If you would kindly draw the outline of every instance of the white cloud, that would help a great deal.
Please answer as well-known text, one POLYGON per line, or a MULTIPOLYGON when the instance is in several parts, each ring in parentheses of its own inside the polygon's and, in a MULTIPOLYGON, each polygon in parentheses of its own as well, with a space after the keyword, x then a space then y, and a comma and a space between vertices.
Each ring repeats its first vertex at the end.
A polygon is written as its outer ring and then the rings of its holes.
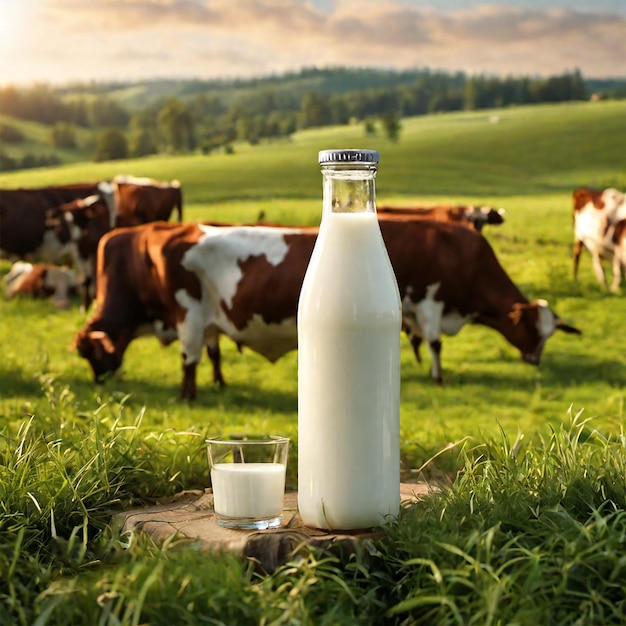
POLYGON ((406 69, 417 67, 483 73, 550 75, 579 68, 585 76, 626 76, 626 18, 622 12, 609 13, 606 7, 595 12, 592 0, 585 11, 562 8, 545 8, 532 0, 508 4, 479 4, 447 2, 447 10, 404 0, 336 0, 321 7, 307 0, 72 0, 21 0, 22 10, 9 17, 22 35, 0 42, 0 55, 10 55, 11 63, 0 63, 0 82, 44 80, 55 82, 77 79, 123 79, 179 76, 200 78, 246 76, 296 70, 303 66, 342 65, 406 69))

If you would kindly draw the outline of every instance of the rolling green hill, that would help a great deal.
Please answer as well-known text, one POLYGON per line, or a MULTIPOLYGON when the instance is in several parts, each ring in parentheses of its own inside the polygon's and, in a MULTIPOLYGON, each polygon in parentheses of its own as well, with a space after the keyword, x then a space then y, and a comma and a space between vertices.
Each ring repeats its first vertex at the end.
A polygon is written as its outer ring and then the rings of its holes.
POLYGON ((76 136, 76 148, 70 149, 54 148, 52 141, 52 127, 41 123, 23 120, 13 117, 0 114, 0 125, 6 125, 16 129, 24 136, 24 141, 17 143, 0 143, 0 151, 15 159, 22 159, 28 154, 38 157, 55 155, 64 163, 76 163, 91 160, 94 151, 96 131, 76 127, 74 131, 76 136))
POLYGON ((316 151, 330 147, 370 147, 381 151, 377 193, 382 198, 411 198, 427 195, 445 197, 522 195, 561 192, 581 185, 626 187, 626 101, 606 101, 602 102, 528 106, 477 112, 451 113, 403 119, 399 142, 391 142, 382 133, 366 136, 362 125, 331 127, 298 132, 290 139, 252 146, 236 143, 233 154, 166 156, 102 163, 77 163, 59 167, 0 174, 0 188, 37 186, 108 178, 119 173, 181 181, 187 203, 206 203, 238 199, 317 198, 320 192, 316 151))

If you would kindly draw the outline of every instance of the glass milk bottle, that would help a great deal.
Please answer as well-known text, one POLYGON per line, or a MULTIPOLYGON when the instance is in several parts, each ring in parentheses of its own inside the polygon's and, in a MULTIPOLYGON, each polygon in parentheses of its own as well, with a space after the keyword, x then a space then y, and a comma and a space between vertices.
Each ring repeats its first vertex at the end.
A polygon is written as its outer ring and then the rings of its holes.
POLYGON ((343 530, 373 527, 383 523, 387 515, 398 515, 400 503, 399 419, 401 304, 396 280, 381 233, 376 213, 375 182, 379 154, 370 150, 326 150, 319 153, 323 182, 323 211, 319 233, 302 286, 298 309, 298 507, 303 523, 310 527, 343 530))

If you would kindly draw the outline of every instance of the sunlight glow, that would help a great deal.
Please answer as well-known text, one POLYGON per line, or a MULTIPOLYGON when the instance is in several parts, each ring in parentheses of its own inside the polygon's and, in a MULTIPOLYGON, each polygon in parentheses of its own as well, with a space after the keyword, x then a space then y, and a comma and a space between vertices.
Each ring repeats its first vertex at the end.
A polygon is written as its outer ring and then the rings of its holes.
POLYGON ((27 3, 14 0, 0 0, 0 50, 10 51, 12 45, 21 37, 26 36, 26 22, 27 12, 25 9, 27 3))

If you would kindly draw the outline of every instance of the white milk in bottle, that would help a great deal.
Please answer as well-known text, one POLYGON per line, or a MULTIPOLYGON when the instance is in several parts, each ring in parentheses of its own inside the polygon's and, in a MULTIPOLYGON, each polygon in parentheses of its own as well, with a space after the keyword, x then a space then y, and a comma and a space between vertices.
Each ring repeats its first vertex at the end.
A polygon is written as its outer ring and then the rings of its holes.
POLYGON ((303 282, 298 308, 298 507, 305 526, 341 530, 364 528, 381 525, 388 516, 398 515, 400 503, 399 417, 401 304, 396 280, 379 227, 375 203, 375 179, 379 153, 367 150, 325 150, 319 154, 323 177, 323 212, 319 235, 303 282))

